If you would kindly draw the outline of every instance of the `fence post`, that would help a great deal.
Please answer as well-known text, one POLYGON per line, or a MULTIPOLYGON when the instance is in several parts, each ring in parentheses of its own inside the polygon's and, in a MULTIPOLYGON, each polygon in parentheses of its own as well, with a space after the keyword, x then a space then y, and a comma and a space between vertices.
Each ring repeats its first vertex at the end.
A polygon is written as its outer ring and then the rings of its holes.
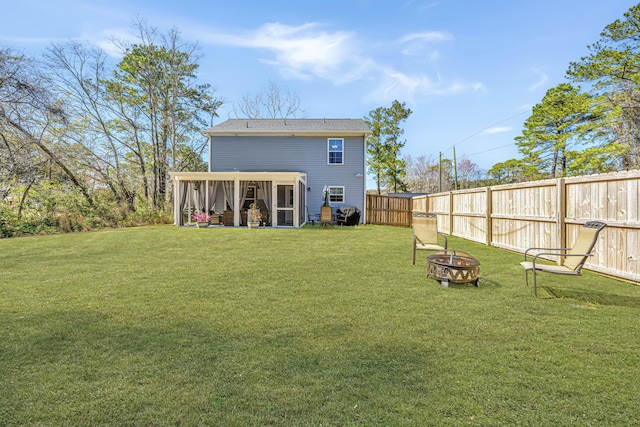
POLYGON ((410 198, 409 200, 408 213, 408 225, 411 229, 412 225, 413 209, 413 198, 410 198))
POLYGON ((492 192, 491 187, 486 187, 486 213, 485 211, 486 219, 486 243, 489 247, 492 242, 492 192))
MULTIPOLYGON (((557 233, 559 240, 559 247, 563 248, 567 248, 566 229, 565 223, 566 215, 566 183, 564 178, 557 179, 556 188, 557 206, 556 219, 557 233)), ((556 262, 560 265, 564 261, 564 257, 558 257, 556 262)))

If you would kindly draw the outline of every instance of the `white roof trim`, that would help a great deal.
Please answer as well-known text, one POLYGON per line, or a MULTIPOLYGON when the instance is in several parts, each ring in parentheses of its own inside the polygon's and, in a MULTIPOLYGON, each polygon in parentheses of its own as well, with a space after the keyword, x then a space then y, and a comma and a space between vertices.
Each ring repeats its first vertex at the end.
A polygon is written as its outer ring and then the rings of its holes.
POLYGON ((170 175, 173 180, 180 181, 208 180, 212 181, 235 180, 236 178, 242 181, 291 181, 301 179, 306 182, 306 173, 300 172, 249 172, 232 171, 228 172, 170 172, 170 175))

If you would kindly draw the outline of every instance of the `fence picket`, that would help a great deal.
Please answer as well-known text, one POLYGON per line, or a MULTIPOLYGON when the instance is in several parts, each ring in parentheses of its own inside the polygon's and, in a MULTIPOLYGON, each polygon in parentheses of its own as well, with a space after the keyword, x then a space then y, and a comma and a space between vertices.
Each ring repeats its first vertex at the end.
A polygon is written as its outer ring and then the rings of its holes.
POLYGON ((433 194, 415 197, 411 199, 378 195, 367 195, 367 223, 410 227, 411 212, 436 213, 440 231, 470 240, 520 252, 530 247, 560 247, 573 245, 578 228, 587 221, 596 220, 606 222, 609 226, 603 230, 593 256, 585 263, 585 268, 628 280, 640 283, 640 207, 638 203, 640 196, 640 170, 547 180, 433 194))

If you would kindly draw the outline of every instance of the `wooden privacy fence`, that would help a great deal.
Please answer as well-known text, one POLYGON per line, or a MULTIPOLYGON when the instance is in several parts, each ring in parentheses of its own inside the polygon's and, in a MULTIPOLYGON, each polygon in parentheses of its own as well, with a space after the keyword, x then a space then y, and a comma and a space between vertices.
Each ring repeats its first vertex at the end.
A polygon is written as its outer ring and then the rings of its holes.
POLYGON ((412 206, 412 199, 407 197, 398 197, 382 195, 367 194, 366 223, 371 224, 407 227, 411 226, 412 206))
POLYGON ((594 251, 594 256, 588 259, 585 268, 640 283, 640 211, 638 202, 640 194, 640 170, 616 173, 557 179, 456 191, 414 197, 411 210, 415 212, 428 212, 437 214, 439 231, 474 241, 523 253, 528 247, 562 247, 573 246, 580 226, 590 220, 604 221, 608 226, 601 233, 594 251))

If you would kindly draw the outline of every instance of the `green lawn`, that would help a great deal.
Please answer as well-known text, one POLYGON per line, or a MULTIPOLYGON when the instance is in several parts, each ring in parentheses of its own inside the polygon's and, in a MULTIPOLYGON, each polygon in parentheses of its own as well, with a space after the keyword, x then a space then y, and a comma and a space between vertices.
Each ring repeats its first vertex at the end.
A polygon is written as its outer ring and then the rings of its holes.
POLYGON ((542 289, 538 299, 525 284, 520 255, 450 237, 450 246, 470 253, 481 261, 481 286, 453 285, 446 289, 427 277, 423 252, 418 266, 411 266, 411 230, 377 226, 282 229, 179 229, 168 225, 96 232, 0 240, 0 425, 40 426, 83 425, 134 426, 216 425, 245 426, 441 425, 445 426, 548 425, 574 426, 637 425, 640 402, 640 287, 587 272, 580 278, 539 275, 539 285, 550 287, 554 296, 542 289))

